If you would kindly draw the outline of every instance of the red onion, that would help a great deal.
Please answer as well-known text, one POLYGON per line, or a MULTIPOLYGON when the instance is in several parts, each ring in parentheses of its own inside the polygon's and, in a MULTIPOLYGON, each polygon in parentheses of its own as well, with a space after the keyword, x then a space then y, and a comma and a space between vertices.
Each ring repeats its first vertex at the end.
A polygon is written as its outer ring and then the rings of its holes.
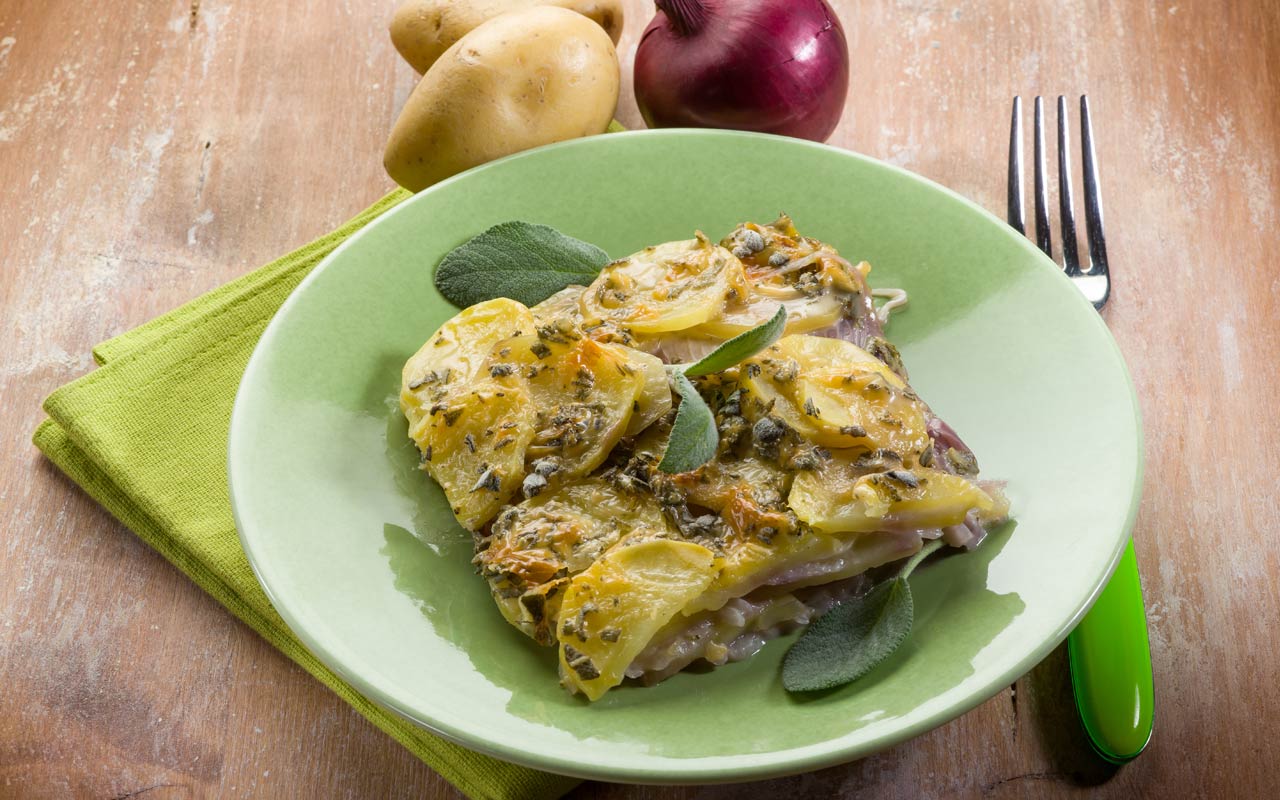
POLYGON ((837 18, 825 0, 656 0, 658 12, 643 34, 637 50, 634 71, 635 90, 640 111, 649 127, 711 127, 766 132, 820 141, 827 140, 840 119, 848 87, 848 53, 845 35, 837 18))

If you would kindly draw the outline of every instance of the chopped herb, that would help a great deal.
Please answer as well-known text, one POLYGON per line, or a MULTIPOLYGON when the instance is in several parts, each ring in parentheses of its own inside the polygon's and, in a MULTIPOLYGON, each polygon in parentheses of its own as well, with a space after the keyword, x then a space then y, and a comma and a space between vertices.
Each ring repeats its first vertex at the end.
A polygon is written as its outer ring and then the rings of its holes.
POLYGON ((795 470, 804 471, 810 471, 818 469, 823 461, 813 449, 805 449, 797 452, 792 456, 790 467, 795 470))
POLYGON ((564 654, 567 665, 583 680, 592 680, 600 677, 600 672, 589 657, 569 645, 564 644, 564 654))
POLYGON ((787 383, 795 379, 799 373, 799 366, 794 360, 788 359, 784 359, 775 370, 772 377, 776 381, 780 383, 787 383))
POLYGON ((536 496, 542 492, 547 487, 548 483, 547 478, 535 472, 527 475, 522 482, 522 492, 526 498, 531 498, 536 496))
POLYGON ((491 467, 486 466, 477 481, 473 486, 470 491, 475 492, 482 489, 496 493, 501 490, 501 479, 497 472, 491 467))
POLYGON ((463 443, 471 453, 475 453, 476 449, 476 445, 472 433, 467 433, 464 438, 463 443))
POLYGON ((520 602, 529 612, 531 617, 535 624, 539 623, 543 619, 545 612, 545 597, 541 594, 534 592, 528 592, 520 596, 520 602))
POLYGON ((870 339, 866 348, 867 352, 885 364, 895 373, 905 378, 906 372, 899 352, 893 344, 883 337, 875 336, 870 339))
POLYGON ((910 488, 918 488, 920 482, 914 474, 908 471, 902 470, 891 470, 885 473, 888 477, 910 488))
POLYGON ((953 447, 949 447, 945 457, 955 473, 963 475, 970 476, 976 475, 979 470, 976 459, 972 453, 959 450, 953 447))
POLYGON ((817 272, 803 273, 796 282, 796 288, 801 292, 808 297, 815 297, 822 294, 825 288, 817 272))
POLYGON ((752 432, 754 438, 758 441, 765 444, 772 444, 781 440, 789 430, 785 422, 773 415, 769 415, 758 420, 753 427, 752 432))
POLYGON ((584 367, 579 367, 574 377, 571 382, 572 386, 578 387, 577 399, 582 400, 586 399, 595 383, 595 377, 589 370, 584 367))
POLYGON ((545 478, 560 470, 560 465, 557 459, 550 457, 546 457, 537 460, 531 464, 535 473, 545 478))

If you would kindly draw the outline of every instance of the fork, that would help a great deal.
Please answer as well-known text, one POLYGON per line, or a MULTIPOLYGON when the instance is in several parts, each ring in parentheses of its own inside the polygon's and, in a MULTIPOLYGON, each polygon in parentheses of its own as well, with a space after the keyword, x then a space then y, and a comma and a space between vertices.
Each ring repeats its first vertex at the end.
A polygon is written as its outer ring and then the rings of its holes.
MULTIPOLYGON (((1076 705, 1093 749, 1106 761, 1121 765, 1140 754, 1151 738, 1153 713, 1153 679, 1144 603, 1132 540, 1129 541, 1112 577, 1096 599, 1094 605, 1068 637, 1068 656, 1076 705)), ((1086 232, 1089 264, 1083 269, 1079 257, 1075 222, 1066 98, 1057 97, 1057 145, 1060 233, 1064 273, 1099 311, 1110 297, 1110 281, 1090 111, 1087 95, 1080 98, 1082 168, 1086 232)), ((1038 95, 1034 102, 1034 144, 1035 242, 1048 258, 1054 258, 1049 211, 1043 99, 1038 95)), ((1010 133, 1008 183, 1008 221, 1020 234, 1027 235, 1023 209, 1022 101, 1015 95, 1010 133)))

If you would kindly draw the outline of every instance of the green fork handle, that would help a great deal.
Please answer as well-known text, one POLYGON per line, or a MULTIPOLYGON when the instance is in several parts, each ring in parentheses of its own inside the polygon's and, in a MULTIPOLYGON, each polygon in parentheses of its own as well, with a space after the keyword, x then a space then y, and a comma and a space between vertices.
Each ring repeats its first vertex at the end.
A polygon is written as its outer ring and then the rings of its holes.
POLYGON ((1113 575, 1092 608, 1068 638, 1068 650, 1073 689, 1081 720, 1093 747, 1102 758, 1114 764, 1123 764, 1140 754, 1151 738, 1153 721, 1153 677, 1144 603, 1133 545, 1130 540, 1113 575))

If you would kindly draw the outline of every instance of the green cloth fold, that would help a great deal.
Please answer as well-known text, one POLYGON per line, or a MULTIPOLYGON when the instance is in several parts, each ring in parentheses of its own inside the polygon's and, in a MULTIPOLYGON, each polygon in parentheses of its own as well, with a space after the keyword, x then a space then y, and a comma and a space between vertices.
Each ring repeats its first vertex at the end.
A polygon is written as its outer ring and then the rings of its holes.
POLYGON ((366 699, 319 662, 291 633, 260 587, 241 548, 230 508, 226 475, 228 427, 234 397, 249 356, 270 319, 299 281, 328 253, 369 222, 410 195, 397 189, 333 232, 178 309, 97 346, 93 355, 101 367, 50 394, 43 406, 49 416, 35 432, 34 443, 56 465, 130 529, 249 626, 471 798, 555 798, 570 790, 578 781, 498 761, 436 737, 366 699))

